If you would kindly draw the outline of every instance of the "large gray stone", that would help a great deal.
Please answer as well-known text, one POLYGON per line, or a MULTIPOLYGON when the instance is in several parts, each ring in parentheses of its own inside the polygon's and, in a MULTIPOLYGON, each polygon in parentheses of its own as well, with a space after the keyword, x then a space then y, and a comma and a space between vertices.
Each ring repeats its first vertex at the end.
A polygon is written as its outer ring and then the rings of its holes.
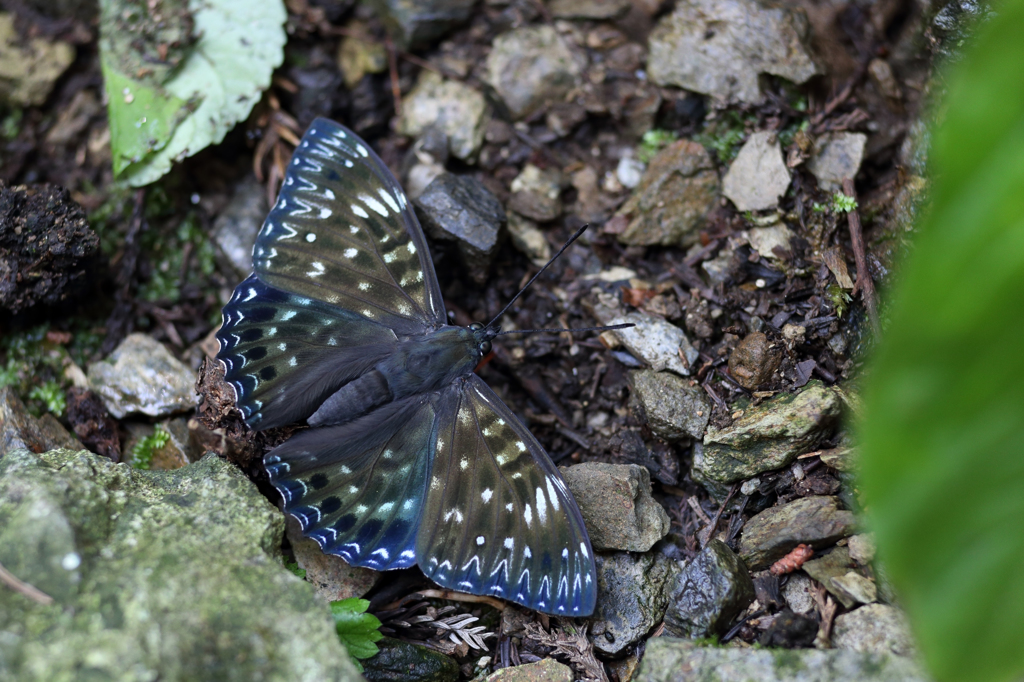
POLYGON ((834 390, 814 380, 800 393, 779 395, 747 410, 729 426, 721 429, 710 425, 704 437, 702 454, 694 456, 693 470, 698 477, 724 483, 731 483, 786 466, 799 455, 828 437, 841 412, 842 401, 834 390))
POLYGON ((285 522, 283 517, 236 468, 212 455, 173 472, 138 471, 84 451, 57 450, 39 455, 17 449, 0 460, 0 562, 12 573, 52 597, 56 603, 44 606, 8 589, 0 589, 0 679, 39 681, 85 679, 124 681, 157 680, 173 682, 203 679, 284 681, 299 680, 355 680, 359 678, 336 635, 328 606, 313 599, 313 589, 282 566, 279 554, 285 522))
MULTIPOLYGON (((629 351, 655 371, 669 370, 679 375, 688 376, 691 368, 698 357, 698 352, 692 346, 683 330, 662 318, 639 311, 624 313, 622 307, 617 302, 602 300, 592 307, 592 312, 602 325, 613 325, 631 323, 632 327, 609 332, 629 351)), ((619 275, 609 272, 601 274, 601 278, 619 275)))
POLYGON ((506 224, 506 215, 500 201, 478 180, 472 177, 445 173, 433 180, 415 202, 418 214, 426 229, 436 239, 456 242, 459 252, 472 278, 481 283, 486 280, 490 265, 498 250, 501 228, 506 224))
POLYGON ((784 6, 772 6, 753 0, 681 0, 673 13, 663 18, 649 37, 648 75, 656 85, 676 86, 728 101, 756 103, 762 99, 758 78, 761 73, 776 75, 796 83, 803 83, 819 72, 808 50, 810 31, 806 16, 802 10, 784 6))
POLYGON ((755 571, 766 568, 800 544, 807 544, 817 549, 828 547, 840 539, 854 534, 857 529, 857 520, 852 512, 839 509, 837 498, 828 496, 810 496, 795 500, 789 503, 769 508, 756 515, 745 524, 739 545, 740 555, 750 568, 755 571))
POLYGON ((908 622, 903 612, 892 606, 881 604, 870 604, 838 616, 835 621, 832 633, 832 643, 835 648, 875 654, 893 654, 903 656, 916 656, 916 649, 908 622))
POLYGON ((444 132, 448 139, 449 150, 452 156, 461 159, 467 159, 475 155, 483 141, 486 118, 486 103, 482 93, 460 82, 446 79, 433 71, 423 70, 414 89, 402 100, 402 114, 397 128, 400 134, 417 137, 433 126, 444 132))
POLYGON ((717 172, 709 154, 701 144, 687 140, 680 140, 667 146, 652 159, 636 189, 618 213, 630 220, 629 225, 618 237, 620 242, 631 245, 644 245, 689 246, 697 243, 708 212, 714 207, 719 197, 720 185, 717 172))
POLYGON ((372 0, 372 4, 397 45, 403 49, 415 49, 433 44, 450 31, 467 20, 471 15, 476 0, 372 0))
POLYGON ((636 464, 624 465, 597 463, 584 463, 569 467, 560 467, 561 472, 580 509, 594 549, 601 550, 605 549, 644 552, 669 532, 670 521, 666 511, 651 495, 650 475, 647 469, 636 464))
POLYGON ((653 432, 667 441, 677 441, 687 437, 701 439, 707 426, 711 412, 711 405, 703 389, 698 385, 691 386, 690 382, 667 372, 656 372, 648 370, 630 371, 630 382, 637 406, 653 432))
POLYGON ((253 271, 252 251, 258 234, 268 211, 265 190, 253 175, 248 175, 236 186, 233 197, 215 221, 213 227, 213 238, 219 249, 219 263, 226 272, 244 278, 253 271))
POLYGON ((111 415, 119 419, 129 414, 140 413, 154 417, 164 416, 192 409, 196 403, 194 388, 195 374, 167 350, 161 343, 142 333, 134 333, 125 338, 107 359, 91 364, 88 369, 89 388, 100 396, 111 415))
POLYGON ((738 614, 745 610, 755 598, 754 586, 746 567, 737 555, 726 545, 718 539, 712 539, 704 549, 685 566, 676 581, 665 617, 665 627, 668 632, 679 637, 701 638, 724 633, 738 614))
POLYGON ((814 154, 807 164, 808 169, 817 179, 820 188, 827 191, 841 189, 843 180, 855 178, 862 162, 868 135, 861 133, 839 132, 825 135, 818 139, 815 144, 814 154))
POLYGON ((678 565, 658 552, 641 554, 617 553, 609 555, 598 554, 595 558, 597 573, 598 591, 597 604, 590 633, 595 649, 611 655, 618 654, 647 634, 664 616, 679 570, 678 565))
POLYGON ((574 678, 572 669, 552 658, 546 658, 535 662, 501 669, 484 678, 485 682, 571 682, 574 678))
POLYGON ((502 99, 514 119, 524 119, 548 105, 563 101, 565 97, 579 82, 582 67, 565 42, 550 25, 518 27, 495 38, 487 63, 488 81, 502 99))
POLYGON ((849 651, 804 649, 799 650, 709 647, 670 637, 650 639, 640 669, 632 682, 735 682, 739 680, 754 682, 926 682, 930 679, 912 659, 898 656, 869 654, 849 651))
POLYGON ((777 206, 779 198, 786 192, 791 178, 775 133, 761 131, 751 134, 740 150, 723 179, 723 193, 741 211, 770 209, 777 206))

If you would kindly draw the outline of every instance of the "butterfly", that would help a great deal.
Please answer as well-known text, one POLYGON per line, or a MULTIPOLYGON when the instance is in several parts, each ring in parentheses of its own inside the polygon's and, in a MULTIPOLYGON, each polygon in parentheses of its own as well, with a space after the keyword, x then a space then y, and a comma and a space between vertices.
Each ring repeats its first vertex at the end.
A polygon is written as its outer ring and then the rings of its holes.
POLYGON ((593 552, 578 506, 542 445, 474 371, 501 329, 495 325, 450 326, 423 231, 399 183, 369 146, 343 125, 317 118, 302 138, 287 168, 279 196, 259 233, 253 249, 253 273, 237 287, 223 311, 219 356, 247 426, 259 430, 303 422, 309 426, 264 456, 264 466, 288 513, 299 521, 304 535, 351 564, 383 571, 417 565, 428 578, 448 589, 509 600, 538 611, 561 616, 589 616, 595 608, 596 582, 593 552))

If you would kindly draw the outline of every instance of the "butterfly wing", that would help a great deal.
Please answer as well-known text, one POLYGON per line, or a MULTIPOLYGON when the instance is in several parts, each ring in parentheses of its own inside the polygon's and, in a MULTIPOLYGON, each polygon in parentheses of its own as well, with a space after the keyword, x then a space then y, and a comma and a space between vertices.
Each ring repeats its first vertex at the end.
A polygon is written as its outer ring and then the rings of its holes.
POLYGON ((254 247, 254 274, 238 286, 224 313, 224 321, 217 335, 227 381, 235 387, 238 406, 250 427, 263 429, 304 420, 333 392, 390 353, 399 336, 424 333, 446 323, 442 300, 423 232, 400 186, 381 160, 355 134, 330 120, 317 119, 302 139, 288 167, 278 201, 264 223, 254 247))
POLYGON ((494 595, 540 611, 563 616, 583 616, 592 614, 596 598, 596 582, 592 548, 579 509, 557 470, 539 442, 478 376, 472 375, 456 382, 457 392, 439 409, 436 448, 416 549, 420 567, 428 577, 443 586, 469 593, 494 595))

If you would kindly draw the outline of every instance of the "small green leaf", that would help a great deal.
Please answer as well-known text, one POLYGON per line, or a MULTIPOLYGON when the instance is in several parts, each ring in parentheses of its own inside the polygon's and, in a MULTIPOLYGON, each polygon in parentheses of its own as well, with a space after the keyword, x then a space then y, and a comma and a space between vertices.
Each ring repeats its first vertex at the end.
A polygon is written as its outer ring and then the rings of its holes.
POLYGON ((381 623, 377 617, 366 613, 370 601, 356 598, 350 599, 331 602, 331 610, 335 621, 337 634, 349 653, 356 659, 364 659, 369 658, 377 654, 379 650, 375 642, 379 641, 383 636, 379 631, 381 623))
POLYGON ((306 570, 299 567, 296 561, 285 561, 285 567, 295 575, 300 578, 305 579, 306 575, 306 570))

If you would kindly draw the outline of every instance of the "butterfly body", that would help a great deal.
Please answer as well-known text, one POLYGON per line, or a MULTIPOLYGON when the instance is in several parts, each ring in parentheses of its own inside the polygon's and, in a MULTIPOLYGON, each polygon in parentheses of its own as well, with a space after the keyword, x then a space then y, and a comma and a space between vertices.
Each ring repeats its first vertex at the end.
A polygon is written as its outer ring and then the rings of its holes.
POLYGON ((380 160, 352 132, 319 118, 305 135, 287 171, 279 200, 268 216, 254 247, 254 273, 237 287, 224 312, 219 354, 248 426, 258 429, 304 422, 309 425, 263 458, 270 480, 282 495, 285 511, 299 520, 305 535, 352 564, 385 570, 417 565, 435 582, 458 591, 493 595, 556 615, 589 615, 594 609, 596 586, 592 550, 578 507, 539 442, 474 372, 500 329, 476 324, 469 327, 449 326, 423 233, 400 187, 380 160))

